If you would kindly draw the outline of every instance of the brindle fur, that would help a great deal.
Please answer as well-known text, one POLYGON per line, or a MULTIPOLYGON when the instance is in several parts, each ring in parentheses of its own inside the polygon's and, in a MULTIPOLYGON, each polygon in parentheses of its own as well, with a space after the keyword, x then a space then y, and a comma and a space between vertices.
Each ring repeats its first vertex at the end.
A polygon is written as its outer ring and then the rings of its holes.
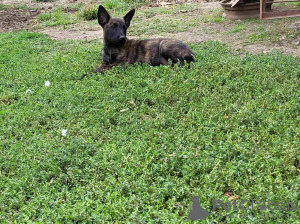
POLYGON ((100 5, 98 11, 98 23, 102 26, 104 34, 104 47, 102 55, 103 64, 93 72, 103 72, 103 71, 111 68, 116 65, 121 65, 137 63, 149 63, 153 66, 164 65, 168 65, 170 59, 174 63, 179 62, 182 66, 185 61, 189 63, 195 60, 193 51, 180 41, 171 39, 157 39, 135 40, 126 39, 126 32, 130 24, 130 22, 135 12, 134 9, 129 12, 122 18, 111 18, 110 16, 103 6, 100 5))

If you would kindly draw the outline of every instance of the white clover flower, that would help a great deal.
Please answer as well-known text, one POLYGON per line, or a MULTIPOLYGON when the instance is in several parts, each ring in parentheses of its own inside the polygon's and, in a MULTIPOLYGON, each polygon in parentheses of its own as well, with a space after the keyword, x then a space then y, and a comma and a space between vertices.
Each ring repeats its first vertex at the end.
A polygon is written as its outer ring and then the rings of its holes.
POLYGON ((30 94, 32 91, 29 89, 27 89, 26 92, 26 94, 30 94))
POLYGON ((45 87, 46 87, 50 86, 50 82, 49 81, 45 81, 45 85, 44 83, 45 87))
POLYGON ((62 136, 66 136, 67 130, 66 129, 62 129, 62 133, 61 131, 62 136))

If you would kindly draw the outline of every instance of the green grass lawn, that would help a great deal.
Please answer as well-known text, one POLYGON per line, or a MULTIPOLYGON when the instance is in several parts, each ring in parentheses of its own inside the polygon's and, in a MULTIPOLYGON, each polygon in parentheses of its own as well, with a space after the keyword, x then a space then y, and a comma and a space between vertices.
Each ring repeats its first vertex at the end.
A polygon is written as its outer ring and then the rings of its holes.
POLYGON ((100 52, 102 47, 100 42, 54 41, 41 34, 20 32, 0 34, 0 218, 1 222, 30 223, 169 223, 181 223, 192 207, 191 196, 199 196, 202 207, 210 212, 206 223, 299 223, 300 178, 299 174, 300 112, 300 59, 278 53, 270 54, 239 54, 219 42, 211 42, 189 45, 197 54, 197 61, 190 68, 137 66, 117 67, 103 75, 92 75, 80 81, 80 77, 100 64, 100 52), (286 202, 288 199, 298 203, 298 211, 260 210, 237 211, 220 209, 212 211, 212 200, 229 201, 224 192, 229 192, 243 200, 286 202), (68 130, 66 137, 61 135, 62 128, 68 130), (45 81, 50 81, 50 86, 44 87, 45 81))

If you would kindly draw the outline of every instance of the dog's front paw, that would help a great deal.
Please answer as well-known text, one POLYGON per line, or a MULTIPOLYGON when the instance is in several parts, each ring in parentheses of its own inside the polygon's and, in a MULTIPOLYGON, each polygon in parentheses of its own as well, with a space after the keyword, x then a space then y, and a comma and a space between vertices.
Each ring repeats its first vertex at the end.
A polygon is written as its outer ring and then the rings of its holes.
POLYGON ((85 78, 87 75, 88 74, 83 74, 81 77, 81 79, 85 78))
POLYGON ((99 67, 92 72, 96 73, 100 73, 103 74, 103 68, 101 66, 99 67))

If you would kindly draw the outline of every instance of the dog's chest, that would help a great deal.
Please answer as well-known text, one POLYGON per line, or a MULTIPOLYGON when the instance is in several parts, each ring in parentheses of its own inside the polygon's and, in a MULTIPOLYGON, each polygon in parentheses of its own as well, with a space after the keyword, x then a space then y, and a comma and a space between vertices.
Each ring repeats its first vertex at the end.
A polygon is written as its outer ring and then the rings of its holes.
POLYGON ((110 48, 108 49, 104 49, 102 52, 102 59, 105 64, 111 64, 116 62, 119 54, 120 52, 120 50, 115 48, 110 48))
POLYGON ((131 61, 129 56, 130 56, 129 52, 130 53, 129 49, 123 48, 119 48, 121 49, 115 49, 103 50, 102 53, 102 59, 105 64, 121 63, 130 63, 131 61))

